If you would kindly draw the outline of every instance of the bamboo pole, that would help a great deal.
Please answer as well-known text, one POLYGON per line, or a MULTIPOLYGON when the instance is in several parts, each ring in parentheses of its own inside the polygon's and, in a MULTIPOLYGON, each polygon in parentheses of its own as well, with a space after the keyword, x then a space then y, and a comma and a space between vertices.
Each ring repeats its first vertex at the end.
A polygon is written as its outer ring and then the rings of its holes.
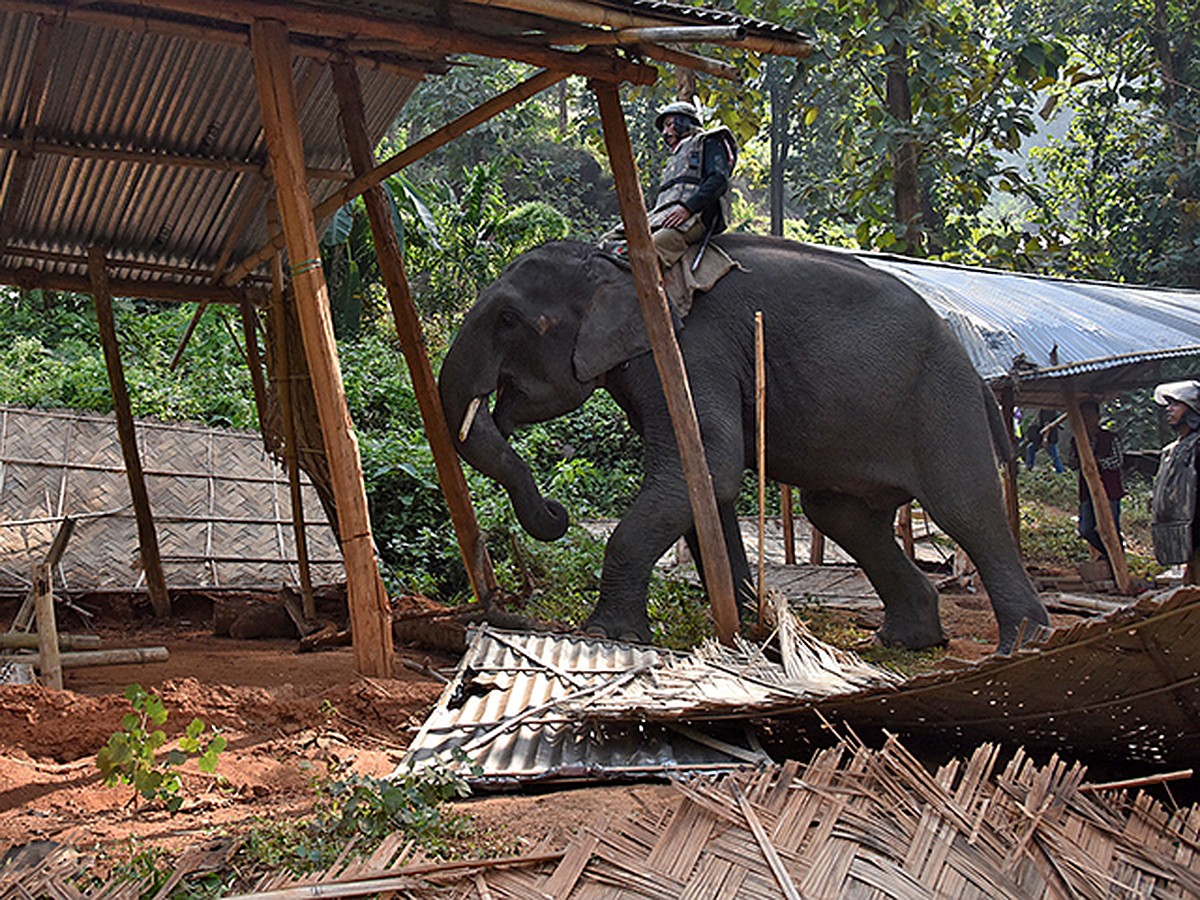
POLYGON ((812 565, 824 565, 825 538, 824 534, 814 527, 810 520, 810 546, 809 563, 812 565))
POLYGON ((166 662, 169 658, 169 652, 166 647, 117 648, 104 650, 63 652, 59 657, 63 668, 75 668, 92 667, 105 665, 136 664, 152 662, 166 662))
POLYGON ((1127 562, 1107 495, 1085 426, 1073 382, 1066 378, 1063 389, 1066 408, 1080 464, 1080 468, 1090 495, 1101 540, 1108 552, 1109 561, 1118 590, 1122 593, 1129 593, 1130 583, 1127 562))
POLYGON ((746 39, 746 28, 741 25, 690 25, 686 26, 648 26, 611 29, 583 28, 573 32, 554 34, 553 39, 556 45, 631 45, 649 43, 735 43, 746 39))
POLYGON ((760 629, 764 626, 765 592, 765 506, 766 484, 766 430, 764 330, 763 312, 755 311, 755 385, 756 461, 758 489, 758 539, 757 622, 760 629))
POLYGON ((668 64, 704 72, 715 77, 738 82, 742 80, 742 71, 735 66, 691 52, 650 44, 641 44, 638 49, 647 57, 668 64))
POLYGON ((91 287, 103 351, 113 399, 117 430, 136 519, 139 543, 139 555, 154 613, 159 618, 167 618, 171 612, 169 595, 160 557, 160 552, 137 442, 129 395, 122 367, 111 301, 112 297, 103 250, 96 245, 89 249, 89 271, 91 287))
POLYGON ((267 412, 267 388, 263 371, 263 364, 258 341, 256 317, 253 305, 245 298, 240 309, 246 360, 251 378, 252 391, 255 402, 257 418, 261 431, 266 432, 267 412))
POLYGON ((276 254, 271 261, 272 289, 271 311, 276 339, 274 362, 284 440, 284 464, 288 479, 293 531, 296 548, 304 614, 309 620, 315 620, 316 615, 299 470, 296 427, 291 392, 290 361, 287 333, 287 319, 284 304, 284 287, 281 254, 276 254))
POLYGON ((44 564, 35 565, 34 574, 35 603, 38 634, 38 643, 41 679, 44 685, 57 690, 63 690, 62 667, 60 657, 50 567, 44 564))
POLYGON ((371 677, 390 677, 394 668, 393 641, 388 601, 376 563, 358 445, 347 408, 330 315, 327 289, 320 265, 320 256, 311 201, 307 194, 303 150, 295 99, 287 28, 281 21, 257 20, 251 25, 251 44, 258 95, 275 182, 276 196, 285 234, 302 335, 309 366, 339 520, 338 530, 346 566, 347 586, 356 670, 371 677))
MULTIPOLYGON (((390 176, 460 136, 465 132, 566 78, 566 73, 546 70, 538 73, 511 89, 502 93, 426 136, 378 165, 368 173, 357 177, 350 183, 327 197, 312 209, 313 219, 321 219, 372 187, 380 184, 390 176)), ((268 242, 228 272, 222 280, 222 284, 229 285, 235 284, 278 250, 284 247, 283 232, 273 232, 268 242)))
POLYGON ((784 545, 784 556, 786 565, 795 565, 796 560, 795 545, 795 530, 794 503, 792 486, 784 484, 781 488, 780 502, 781 506, 781 517, 784 545))
MULTIPOLYGON (((60 520, 56 518, 48 521, 61 521, 43 563, 49 575, 51 588, 53 583, 53 570, 59 564, 74 530, 76 519, 68 516, 60 520)), ((26 632, 35 617, 36 603, 36 590, 31 590, 25 598, 14 619, 9 633, 26 632)), ((8 528, 21 524, 11 520, 4 523, 8 528)))
MULTIPOLYGON (((63 650, 70 650, 97 649, 102 641, 98 635, 80 634, 69 634, 60 632, 57 636, 58 647, 63 650)), ((0 649, 38 649, 40 640, 39 635, 16 632, 0 633, 0 649)), ((49 584, 52 590, 52 580, 49 584)), ((44 563, 38 567, 44 567, 44 563)))
MULTIPOLYGON (((414 303, 384 189, 377 185, 367 190, 363 196, 375 243, 376 252, 401 346, 408 367, 438 475, 475 597, 481 603, 490 603, 499 589, 484 539, 478 524, 467 484, 446 420, 435 378, 426 352, 422 324, 414 303)), ((352 63, 343 61, 333 64, 332 73, 345 137, 354 170, 360 176, 374 169, 374 160, 367 130, 359 80, 352 63)))
POLYGON ((606 146, 611 164, 628 244, 630 261, 641 310, 672 421, 693 514, 717 635, 723 643, 731 643, 738 629, 735 595, 727 549, 682 356, 676 341, 647 220, 645 206, 616 85, 596 82, 591 85, 599 104, 606 146))

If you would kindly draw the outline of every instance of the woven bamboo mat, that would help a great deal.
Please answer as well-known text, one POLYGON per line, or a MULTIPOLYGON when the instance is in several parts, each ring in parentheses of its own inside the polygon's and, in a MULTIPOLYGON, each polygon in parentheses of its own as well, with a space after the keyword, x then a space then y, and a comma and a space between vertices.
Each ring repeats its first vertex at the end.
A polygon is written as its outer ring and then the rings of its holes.
MULTIPOLYGON (((0 411, 0 587, 27 588, 32 565, 42 560, 65 515, 76 519, 76 528, 55 576, 57 589, 136 588, 142 577, 137 562, 137 532, 115 422, 111 416, 2 407, 0 411)), ((258 433, 140 420, 135 429, 169 586, 224 585, 247 587, 298 581, 287 477, 269 456, 258 433)), ((322 583, 343 580, 340 553, 314 490, 305 477, 303 494, 315 580, 322 583)))
MULTIPOLYGON (((917 900, 921 898, 1200 898, 1200 806, 1171 810, 1144 792, 1087 783, 1085 768, 1054 757, 1041 766, 1020 750, 1004 761, 997 745, 986 745, 931 772, 893 736, 873 750, 848 733, 804 764, 793 760, 777 766, 679 782, 676 797, 664 808, 637 812, 582 828, 564 848, 538 844, 525 856, 494 860, 432 861, 396 836, 368 860, 340 865, 317 877, 298 880, 281 875, 268 876, 249 897, 282 899, 325 896, 365 896, 392 890, 413 898, 580 898, 749 898, 782 897, 917 900)), ((6 889, 22 872, 0 869, 0 899, 18 894, 6 889)))

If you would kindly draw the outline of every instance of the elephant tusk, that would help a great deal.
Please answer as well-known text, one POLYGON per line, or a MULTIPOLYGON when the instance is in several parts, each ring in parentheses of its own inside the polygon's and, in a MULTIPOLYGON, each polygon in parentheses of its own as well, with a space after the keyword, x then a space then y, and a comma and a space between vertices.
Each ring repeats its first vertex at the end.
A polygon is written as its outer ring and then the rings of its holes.
POLYGON ((482 399, 482 398, 476 395, 470 402, 465 413, 458 435, 460 442, 465 442, 474 420, 482 399))

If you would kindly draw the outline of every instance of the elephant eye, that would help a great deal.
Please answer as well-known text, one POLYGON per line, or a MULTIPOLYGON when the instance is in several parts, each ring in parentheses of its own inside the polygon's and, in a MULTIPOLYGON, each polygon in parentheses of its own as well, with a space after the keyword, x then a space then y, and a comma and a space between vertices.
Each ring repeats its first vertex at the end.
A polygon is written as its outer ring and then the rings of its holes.
POLYGON ((509 327, 517 325, 520 321, 520 317, 518 313, 511 308, 504 308, 500 313, 498 318, 500 326, 509 327))

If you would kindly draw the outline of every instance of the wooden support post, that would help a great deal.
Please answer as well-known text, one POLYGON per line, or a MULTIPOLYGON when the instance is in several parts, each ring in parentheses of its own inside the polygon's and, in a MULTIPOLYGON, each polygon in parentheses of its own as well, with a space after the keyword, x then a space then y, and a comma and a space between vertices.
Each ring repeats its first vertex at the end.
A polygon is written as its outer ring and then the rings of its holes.
POLYGON ((246 359, 251 378, 252 390, 260 429, 264 430, 267 418, 267 389, 263 369, 262 358, 258 341, 257 326, 254 307, 248 298, 242 301, 240 308, 246 359))
POLYGON ((1080 469, 1090 494, 1100 537, 1108 553, 1109 561, 1118 590, 1122 593, 1129 593, 1130 581, 1126 557, 1094 454, 1086 430, 1074 385, 1068 378, 1064 386, 1065 405, 1080 464, 1080 469))
MULTIPOLYGON (((491 602, 498 590, 498 584, 474 510, 469 491, 445 416, 435 378, 426 352, 422 326, 412 295, 383 187, 375 185, 364 192, 363 197, 374 239, 376 252, 404 356, 407 363, 437 471, 464 562, 477 600, 485 604, 491 602)), ((374 159, 366 128, 360 83, 352 61, 338 61, 332 67, 334 88, 339 101, 340 117, 353 168, 357 175, 365 175, 374 169, 374 159)))
MULTIPOLYGON (((60 562, 74 529, 76 520, 68 516, 63 518, 62 523, 53 540, 43 564, 49 572, 52 586, 54 569, 60 562)), ((36 607, 36 584, 25 598, 15 617, 9 633, 27 632, 34 620, 36 607)))
POLYGON ((47 686, 60 691, 63 687, 62 670, 55 616, 52 586, 52 576, 50 567, 43 563, 34 567, 34 584, 39 654, 39 667, 42 683, 47 686))
POLYGON ((810 521, 810 548, 809 563, 812 565, 824 565, 825 538, 824 534, 815 528, 810 521))
POLYGON ((299 470, 296 427, 291 392, 291 376, 287 332, 287 318, 284 306, 284 286, 281 254, 276 254, 271 263, 272 286, 270 314, 274 323, 276 345, 273 359, 284 439, 284 464, 288 479, 294 539, 296 548, 304 616, 311 621, 316 619, 315 597, 312 584, 299 470))
POLYGON ((765 500, 766 478, 766 421, 764 324, 762 311, 757 311, 755 315, 755 368, 756 458, 758 497, 758 535, 757 622, 760 629, 764 626, 765 588, 765 500))
POLYGON ((346 569, 348 599, 356 670, 372 677, 391 677, 394 670, 392 625, 388 600, 376 562, 357 439, 349 416, 337 354, 311 202, 307 193, 304 155, 295 97, 287 26, 277 20, 255 20, 249 29, 256 82, 280 217, 284 228, 301 331, 312 381, 338 515, 339 533, 346 569))
POLYGON ((912 523, 912 502, 910 501, 898 507, 896 530, 900 538, 905 555, 910 559, 915 559, 915 544, 912 523))
POLYGON ((1013 424, 1014 414, 1014 399, 1012 385, 1007 385, 1001 391, 1001 411, 1012 452, 1011 458, 1003 461, 1003 482, 1005 506, 1010 528, 1019 552, 1020 544, 1020 522, 1019 501, 1017 484, 1018 446, 1013 424))
POLYGON ((170 601, 138 447, 128 391, 121 362, 104 253, 101 248, 94 246, 89 249, 89 274, 102 346, 113 399, 118 435, 137 524, 140 562, 144 570, 151 604, 157 618, 167 618, 170 614, 170 601))
POLYGON ((594 81, 591 86, 598 100, 606 145, 616 187, 638 299, 673 424, 693 513, 718 639, 728 644, 739 629, 733 581, 711 479, 684 365, 674 332, 646 216, 645 206, 616 85, 594 81))
POLYGON ((795 526, 793 493, 790 485, 781 485, 781 516, 784 546, 785 565, 794 565, 796 561, 795 546, 795 526))

